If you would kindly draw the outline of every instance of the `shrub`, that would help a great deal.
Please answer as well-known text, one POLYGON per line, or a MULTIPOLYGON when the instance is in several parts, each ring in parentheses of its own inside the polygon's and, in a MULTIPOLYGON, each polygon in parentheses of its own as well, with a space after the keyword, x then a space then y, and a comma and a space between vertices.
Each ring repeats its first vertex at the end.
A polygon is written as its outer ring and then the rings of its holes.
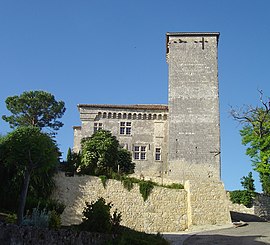
POLYGON ((100 175, 99 177, 101 181, 104 188, 105 189, 106 188, 107 180, 107 176, 103 175, 100 175))
POLYGON ((133 187, 134 185, 132 179, 128 178, 126 178, 122 180, 122 183, 125 189, 127 189, 129 192, 133 187))
POLYGON ((11 213, 10 215, 9 213, 5 219, 6 222, 9 223, 15 224, 17 220, 17 215, 15 213, 11 213))
POLYGON ((49 226, 49 219, 50 213, 44 209, 42 210, 39 209, 39 207, 35 207, 37 208, 34 208, 32 214, 27 214, 24 218, 22 222, 22 225, 26 225, 38 227, 44 228, 48 228, 49 226))
POLYGON ((184 186, 182 184, 178 183, 173 183, 169 185, 165 185, 162 187, 173 189, 184 189, 184 186))
POLYGON ((154 183, 150 181, 141 181, 139 184, 139 188, 140 192, 142 195, 144 201, 146 201, 149 196, 151 192, 154 187, 154 183))
POLYGON ((26 209, 28 210, 32 210, 36 207, 38 207, 42 210, 43 209, 47 209, 45 210, 50 211, 55 210, 58 215, 62 214, 65 208, 65 205, 61 202, 57 200, 53 199, 47 199, 49 200, 43 199, 39 199, 33 198, 29 196, 26 201, 26 209))
POLYGON ((114 211, 113 216, 111 216, 110 211, 113 205, 110 203, 106 204, 105 199, 101 197, 95 202, 91 202, 90 205, 87 201, 86 206, 83 211, 83 221, 80 225, 80 229, 93 232, 99 232, 108 233, 113 232, 118 229, 120 225, 121 217, 121 213, 117 213, 117 210, 114 211))
POLYGON ((112 179, 117 180, 121 180, 125 177, 119 173, 113 172, 112 172, 110 176, 112 179))
POLYGON ((246 190, 235 190, 230 192, 230 200, 234 203, 242 204, 249 208, 252 207, 253 203, 253 199, 254 193, 246 190))
POLYGON ((61 227, 61 218, 59 214, 54 210, 50 212, 49 219, 49 227, 52 228, 57 229, 61 227))

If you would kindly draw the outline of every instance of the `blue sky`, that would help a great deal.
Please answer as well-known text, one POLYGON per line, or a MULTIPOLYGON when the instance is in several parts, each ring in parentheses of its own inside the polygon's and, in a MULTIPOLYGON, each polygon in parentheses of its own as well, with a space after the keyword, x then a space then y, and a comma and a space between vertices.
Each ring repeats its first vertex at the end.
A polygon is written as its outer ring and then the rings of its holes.
MULTIPOLYGON (((55 95, 56 99, 65 101, 67 110, 62 120, 65 125, 59 132, 57 138, 58 143, 65 156, 67 149, 73 145, 73 133, 72 126, 80 124, 77 103, 108 104, 167 104, 168 73, 165 55, 165 32, 220 32, 219 47, 219 74, 220 92, 222 176, 226 189, 231 190, 241 188, 240 179, 252 169, 249 158, 245 154, 245 147, 241 145, 239 133, 241 126, 229 116, 230 105, 236 107, 245 104, 257 105, 259 98, 258 89, 262 89, 266 96, 270 96, 269 72, 270 40, 270 1, 266 0, 255 1, 247 0, 195 0, 191 1, 175 0, 113 0, 45 0, 0 0, 0 115, 7 114, 5 99, 9 96, 18 95, 25 91, 34 90, 45 90, 55 95)), ((1 135, 10 131, 8 124, 0 119, 1 135)), ((257 190, 260 190, 260 183, 256 181, 257 190)))

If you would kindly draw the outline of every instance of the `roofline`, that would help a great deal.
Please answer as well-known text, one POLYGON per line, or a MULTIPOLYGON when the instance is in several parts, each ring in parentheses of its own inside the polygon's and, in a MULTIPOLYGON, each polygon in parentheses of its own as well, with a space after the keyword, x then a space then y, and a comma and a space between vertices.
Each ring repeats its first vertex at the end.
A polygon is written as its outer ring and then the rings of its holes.
POLYGON ((145 110, 163 110, 167 111, 168 109, 168 105, 156 104, 141 104, 125 105, 121 105, 103 104, 78 104, 77 107, 80 108, 85 107, 94 108, 111 109, 128 109, 145 110))
POLYGON ((219 37, 220 33, 218 32, 168 32, 167 31, 166 36, 215 36, 219 37))
POLYGON ((169 52, 168 47, 169 38, 170 36, 179 37, 196 37, 194 36, 199 37, 212 36, 216 36, 217 38, 217 45, 218 45, 220 33, 218 32, 167 32, 166 35, 166 53, 168 53, 169 52))

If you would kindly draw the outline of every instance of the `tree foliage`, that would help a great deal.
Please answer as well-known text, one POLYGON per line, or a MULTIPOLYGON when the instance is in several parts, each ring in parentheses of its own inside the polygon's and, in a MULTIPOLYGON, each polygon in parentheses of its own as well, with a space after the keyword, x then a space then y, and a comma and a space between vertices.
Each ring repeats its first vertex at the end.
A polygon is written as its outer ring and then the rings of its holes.
POLYGON ((53 95, 47 92, 41 91, 28 91, 30 92, 25 92, 18 96, 11 96, 6 99, 6 108, 13 114, 10 116, 3 115, 2 118, 10 124, 11 128, 15 128, 19 126, 34 126, 40 128, 45 128, 47 127, 53 130, 59 130, 63 125, 63 123, 57 120, 62 117, 65 111, 65 105, 63 101, 56 101, 53 95))
POLYGON ((251 157, 254 170, 258 172, 260 176, 260 179, 264 193, 270 194, 269 180, 270 172, 270 113, 270 100, 266 101, 263 100, 263 94, 260 90, 260 99, 261 105, 256 107, 252 106, 247 106, 242 109, 238 110, 232 109, 231 114, 236 120, 243 124, 243 128, 239 131, 242 138, 242 144, 247 146, 246 154, 251 157))
POLYGON ((132 162, 132 153, 127 150, 123 148, 118 148, 118 160, 117 164, 119 165, 119 169, 120 173, 131 174, 134 172, 135 165, 136 164, 132 162))
POLYGON ((90 203, 86 202, 86 206, 83 211, 83 220, 81 224, 80 225, 81 229, 93 232, 99 232, 108 233, 112 232, 114 233, 118 231, 120 226, 121 217, 121 213, 118 213, 116 209, 111 216, 110 211, 112 207, 112 203, 106 203, 104 198, 100 197, 96 202, 92 202, 90 203))
POLYGON ((249 191, 245 190, 235 190, 230 192, 230 199, 232 202, 233 203, 242 204, 249 208, 252 207, 253 203, 253 197, 249 191))
POLYGON ((122 173, 133 173, 135 165, 131 160, 131 156, 129 152, 121 148, 118 141, 115 136, 112 135, 111 132, 104 130, 97 130, 90 138, 86 138, 82 140, 82 156, 80 169, 81 167, 81 173, 97 175, 110 175, 114 172, 118 172, 118 165, 119 169, 122 173))
POLYGON ((48 134, 41 132, 39 128, 31 126, 26 127, 19 127, 1 139, 0 146, 0 158, 1 168, 7 173, 8 179, 4 178, 3 184, 6 185, 5 181, 10 182, 11 190, 19 192, 18 211, 18 223, 22 222, 22 218, 28 191, 29 190, 33 196, 42 196, 49 195, 52 189, 53 183, 52 175, 59 161, 60 152, 55 142, 48 134))
POLYGON ((249 172, 248 176, 243 176, 241 179, 241 184, 245 190, 246 190, 253 193, 255 192, 255 188, 254 181, 252 174, 252 172, 249 172))
POLYGON ((72 174, 74 174, 77 169, 80 165, 81 161, 81 154, 72 151, 71 148, 68 148, 67 157, 66 161, 62 162, 61 165, 62 170, 63 170, 72 174))

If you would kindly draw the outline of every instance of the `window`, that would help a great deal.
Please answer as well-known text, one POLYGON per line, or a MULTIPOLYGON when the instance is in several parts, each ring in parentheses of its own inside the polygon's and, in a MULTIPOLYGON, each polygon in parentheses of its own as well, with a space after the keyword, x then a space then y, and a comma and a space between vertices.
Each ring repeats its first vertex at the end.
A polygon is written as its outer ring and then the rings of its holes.
POLYGON ((123 135, 131 135, 131 122, 120 122, 120 134, 123 135))
POLYGON ((94 133, 99 130, 102 129, 102 123, 94 123, 94 133))
POLYGON ((155 161, 160 161, 161 159, 161 148, 155 148, 155 161))
POLYGON ((137 160, 146 160, 146 146, 134 146, 134 159, 137 160))

